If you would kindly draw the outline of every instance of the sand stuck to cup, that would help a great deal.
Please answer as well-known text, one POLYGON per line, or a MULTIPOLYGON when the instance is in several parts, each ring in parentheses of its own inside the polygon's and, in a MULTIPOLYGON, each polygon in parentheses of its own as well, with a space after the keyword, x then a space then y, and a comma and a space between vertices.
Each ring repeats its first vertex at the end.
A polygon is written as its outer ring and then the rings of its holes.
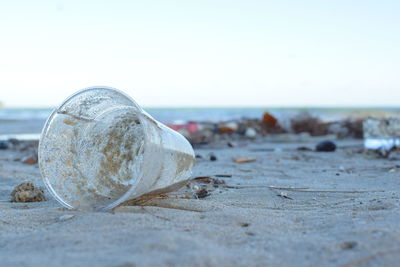
POLYGON ((158 190, 189 179, 194 161, 194 153, 190 144, 183 136, 155 120, 148 114, 130 97, 118 90, 106 87, 92 87, 80 91, 68 98, 50 115, 43 129, 39 144, 39 166, 46 186, 54 197, 63 205, 68 208, 75 208, 87 210, 108 210, 125 201, 153 191, 158 190))

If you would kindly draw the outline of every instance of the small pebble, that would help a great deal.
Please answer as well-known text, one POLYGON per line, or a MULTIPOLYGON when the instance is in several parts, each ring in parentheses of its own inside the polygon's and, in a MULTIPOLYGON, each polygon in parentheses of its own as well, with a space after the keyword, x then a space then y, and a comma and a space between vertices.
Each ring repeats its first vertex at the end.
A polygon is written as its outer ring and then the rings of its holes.
POLYGON ((1 150, 5 150, 9 148, 9 144, 7 142, 1 141, 0 142, 0 148, 1 150))
POLYGON ((330 141, 323 141, 319 143, 318 143, 316 147, 316 151, 321 152, 334 152, 336 149, 336 144, 334 142, 330 141))
POLYGON ((24 182, 19 185, 15 187, 11 194, 11 198, 12 196, 11 202, 39 202, 44 201, 46 200, 43 189, 40 188, 34 185, 33 183, 29 182, 24 182))
POLYGON ((236 147, 236 144, 231 142, 228 142, 227 145, 229 147, 236 147))
POLYGON ((210 161, 216 161, 217 159, 217 157, 213 154, 211 154, 210 157, 210 161))
POLYGON ((346 241, 344 242, 339 245, 341 249, 345 250, 349 250, 354 248, 359 244, 355 241, 346 241))
POLYGON ((246 235, 252 236, 256 235, 252 232, 245 232, 246 235))
POLYGON ((67 221, 72 219, 76 216, 74 215, 68 214, 70 215, 63 215, 58 218, 58 221, 63 222, 63 221, 67 221))

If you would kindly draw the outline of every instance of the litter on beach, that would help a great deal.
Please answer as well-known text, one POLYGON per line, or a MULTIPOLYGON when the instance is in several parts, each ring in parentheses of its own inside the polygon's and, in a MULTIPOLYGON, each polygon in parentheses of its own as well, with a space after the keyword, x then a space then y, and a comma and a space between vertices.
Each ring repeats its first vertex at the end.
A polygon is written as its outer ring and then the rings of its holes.
POLYGON ((65 100, 62 104, 53 111, 44 127, 39 144, 39 164, 44 182, 55 199, 66 208, 74 208, 86 210, 109 210, 128 200, 136 198, 147 193, 172 187, 190 178, 195 157, 192 147, 184 137, 175 131, 157 121, 148 114, 132 99, 122 92, 113 88, 103 87, 92 87, 81 90, 65 100))
POLYGON ((256 161, 256 158, 248 158, 241 157, 237 158, 233 158, 232 160, 236 163, 247 163, 256 161))

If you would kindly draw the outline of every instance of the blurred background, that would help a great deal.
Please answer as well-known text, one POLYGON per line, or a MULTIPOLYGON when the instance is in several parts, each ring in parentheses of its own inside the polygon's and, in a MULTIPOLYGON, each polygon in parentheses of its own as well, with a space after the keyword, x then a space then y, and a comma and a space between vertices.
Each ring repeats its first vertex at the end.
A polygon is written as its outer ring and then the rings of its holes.
POLYGON ((259 119, 266 110, 279 119, 305 110, 327 121, 345 116, 399 115, 400 93, 400 33, 399 1, 164 1, 16 1, 0 2, 0 31, 2 38, 0 45, 0 134, 23 133, 38 133, 51 110, 76 91, 89 86, 106 85, 125 91, 156 118, 163 122, 211 121, 234 120, 243 117, 259 119))

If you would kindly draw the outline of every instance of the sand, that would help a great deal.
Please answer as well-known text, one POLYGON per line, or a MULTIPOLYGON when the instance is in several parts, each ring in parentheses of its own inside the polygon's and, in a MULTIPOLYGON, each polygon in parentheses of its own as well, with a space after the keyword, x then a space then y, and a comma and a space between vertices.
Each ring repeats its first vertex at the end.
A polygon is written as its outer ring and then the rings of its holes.
POLYGON ((10 194, 14 187, 25 180, 43 186, 37 165, 27 165, 15 160, 22 157, 21 152, 0 149, 0 266, 214 266, 378 266, 394 266, 400 261, 400 200, 400 159, 395 156, 390 159, 381 159, 360 153, 363 144, 359 140, 337 141, 339 148, 336 152, 297 151, 296 147, 303 146, 315 147, 315 143, 271 143, 259 141, 241 147, 196 149, 196 154, 204 156, 195 164, 193 176, 211 176, 224 173, 233 177, 218 178, 233 186, 238 185, 242 188, 217 188, 207 197, 200 199, 169 199, 159 200, 160 207, 149 207, 127 206, 118 208, 113 212, 83 212, 63 209, 46 191, 48 201, 31 203, 10 203, 10 194), (271 190, 268 186, 291 188, 306 188, 305 190, 330 192, 299 192, 284 190, 271 190), (247 157, 256 158, 255 162, 239 164, 232 161, 232 157, 247 157), (210 161, 206 158, 212 151, 217 157, 217 161, 210 161))

